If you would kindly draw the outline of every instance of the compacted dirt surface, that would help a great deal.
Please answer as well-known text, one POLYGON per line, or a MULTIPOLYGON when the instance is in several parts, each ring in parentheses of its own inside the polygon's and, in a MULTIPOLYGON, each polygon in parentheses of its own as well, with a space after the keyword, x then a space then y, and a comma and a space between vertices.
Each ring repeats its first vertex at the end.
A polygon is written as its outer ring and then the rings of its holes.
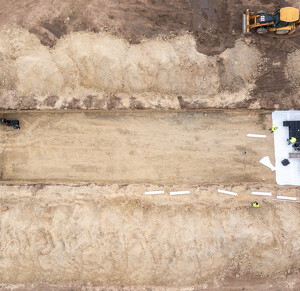
POLYGON ((258 161, 268 155, 274 164, 273 135, 267 131, 272 125, 271 110, 300 109, 300 26, 294 35, 242 35, 242 13, 248 8, 253 11, 264 10, 272 13, 278 5, 300 7, 300 1, 246 0, 50 0, 0 0, 0 118, 20 120, 21 131, 0 125, 0 290, 231 290, 300 290, 300 263, 299 187, 276 186, 274 173, 258 161), (283 201, 275 198, 278 194, 294 197, 297 201, 283 201), (247 133, 268 135, 266 139, 246 138, 247 133), (170 191, 190 191, 185 195, 170 196, 170 191), (271 196, 252 196, 251 191, 271 193, 271 196), (233 191, 237 196, 218 193, 218 189, 233 191), (160 195, 143 195, 147 191, 165 191, 160 195), (256 199, 261 204, 258 209, 250 205, 256 199))
POLYGON ((5 119, 22 119, 20 132, 10 128, 1 127, 3 150, 1 156, 1 180, 74 181, 117 183, 152 183, 173 184, 188 183, 192 184, 207 183, 254 182, 274 182, 274 173, 259 163, 260 158, 268 155, 273 157, 273 136, 268 131, 268 126, 271 122, 271 113, 240 111, 210 111, 206 112, 180 112, 176 113, 160 112, 118 113, 39 113, 26 113, 4 114, 5 119), (247 137, 246 133, 267 134, 268 138, 259 140, 247 137))

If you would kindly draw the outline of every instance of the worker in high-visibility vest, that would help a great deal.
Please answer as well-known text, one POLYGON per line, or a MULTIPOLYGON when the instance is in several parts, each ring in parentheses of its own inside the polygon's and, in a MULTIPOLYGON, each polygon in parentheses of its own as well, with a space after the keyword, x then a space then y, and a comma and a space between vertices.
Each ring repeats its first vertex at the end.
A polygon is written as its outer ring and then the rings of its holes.
POLYGON ((275 131, 279 128, 277 127, 273 126, 269 129, 271 133, 277 132, 275 131))
POLYGON ((290 144, 288 145, 293 144, 297 142, 297 139, 294 137, 290 137, 292 138, 288 139, 288 144, 290 144))
POLYGON ((259 206, 259 204, 256 200, 255 202, 252 202, 251 205, 256 208, 260 207, 259 206))

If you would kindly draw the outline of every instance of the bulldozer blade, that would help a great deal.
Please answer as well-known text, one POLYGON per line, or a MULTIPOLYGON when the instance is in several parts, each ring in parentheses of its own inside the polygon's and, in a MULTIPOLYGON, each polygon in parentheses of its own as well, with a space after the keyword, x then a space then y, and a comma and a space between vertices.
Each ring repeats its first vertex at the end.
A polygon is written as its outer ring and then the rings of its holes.
POLYGON ((247 28, 247 15, 245 14, 243 14, 242 21, 242 28, 243 34, 247 34, 248 33, 247 28))

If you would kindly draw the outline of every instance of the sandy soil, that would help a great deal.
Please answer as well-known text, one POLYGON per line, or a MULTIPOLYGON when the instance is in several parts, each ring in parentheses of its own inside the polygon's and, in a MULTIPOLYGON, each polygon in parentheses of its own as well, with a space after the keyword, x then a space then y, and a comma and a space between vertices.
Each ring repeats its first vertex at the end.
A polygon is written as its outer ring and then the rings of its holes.
MULTIPOLYGON (((178 190, 178 187, 165 187, 150 185, 91 185, 31 185, 4 185, 0 186, 1 198, 0 221, 1 219, 0 246, 1 252, 0 281, 14 283, 44 282, 65 284, 72 283, 78 286, 87 282, 98 285, 131 286, 184 286, 217 287, 226 282, 226 278, 233 277, 263 278, 267 280, 278 278, 282 279, 291 274, 295 275, 300 266, 300 242, 296 238, 299 233, 299 203, 280 202, 270 199, 258 199, 262 207, 258 209, 251 207, 250 202, 254 199, 249 192, 254 190, 293 195, 300 198, 297 187, 279 187, 266 184, 250 184, 231 186, 181 186, 192 191, 190 196, 173 197, 168 195, 146 196, 141 193, 148 190, 161 189, 167 191, 178 190), (216 193, 218 187, 238 192, 238 198, 216 193)), ((285 286, 295 287, 296 281, 291 279, 285 286)))
POLYGON ((77 285, 69 284, 59 284, 61 285, 44 283, 22 284, 5 284, 2 288, 0 284, 0 291, 14 290, 19 291, 28 291, 26 290, 38 291, 42 290, 49 291, 104 291, 108 290, 113 291, 137 291, 135 290, 144 291, 175 291, 179 290, 190 291, 200 290, 213 291, 217 291, 221 289, 223 291, 236 291, 245 290, 268 291, 298 290, 299 290, 300 286, 299 274, 294 274, 282 279, 273 279, 259 278, 256 276, 251 277, 247 276, 235 278, 230 278, 222 280, 222 284, 216 285, 204 284, 203 287, 189 287, 177 288, 173 287, 141 286, 132 286, 134 287, 126 286, 119 287, 113 286, 99 286, 95 287, 88 284, 77 285))
MULTIPOLYGON (((299 78, 294 77, 294 68, 299 66, 293 62, 287 62, 287 56, 300 48, 299 32, 293 35, 277 37, 272 34, 263 37, 253 34, 246 38, 241 35, 241 14, 246 8, 273 11, 274 1, 253 0, 231 1, 226 0, 218 1, 195 1, 177 0, 164 2, 151 0, 121 2, 113 1, 89 1, 89 6, 82 1, 50 1, 27 0, 1 3, 0 25, 11 28, 16 24, 35 34, 41 42, 40 49, 36 51, 38 42, 29 37, 28 44, 22 40, 28 34, 11 32, 15 37, 7 46, 12 50, 7 53, 1 51, 0 62, 2 70, 0 74, 2 81, 0 99, 1 108, 12 109, 51 108, 108 109, 145 109, 189 109, 213 107, 285 109, 300 108, 299 78), (86 37, 70 41, 76 31, 106 32, 110 33, 104 42, 103 34, 86 37), (174 44, 178 38, 169 38, 174 35, 179 35, 186 31, 192 34, 190 39, 185 38, 181 39, 180 54, 174 44), (167 36, 168 41, 158 43, 154 40, 143 45, 143 39, 148 39, 158 35, 167 36), (240 38, 251 44, 249 49, 242 49, 236 43, 240 38), (18 55, 21 45, 26 46, 26 54, 18 55), (214 55, 214 59, 195 54, 196 50, 206 55, 214 55), (229 49, 229 58, 225 59, 222 53, 229 49), (258 60, 255 52, 257 48, 262 59, 258 60), (128 54, 124 48, 129 46, 132 53, 128 54), (142 46, 131 46, 142 41, 142 46), (287 76, 285 70, 293 72, 287 76), (57 41, 66 36, 66 40, 57 41), (124 39, 130 42, 124 45, 124 39), (113 81, 106 77, 113 76, 113 81), (48 46, 55 48, 49 51, 48 46), (99 40, 104 44, 99 46, 99 40)), ((283 5, 300 6, 296 0, 278 2, 283 5)), ((9 37, 1 36, 2 46, 9 37)))
POLYGON ((274 186, 274 173, 257 162, 264 155, 273 156, 272 135, 267 132, 271 122, 270 113, 257 111, 162 112, 161 109, 236 108, 261 109, 300 109, 300 74, 299 70, 300 28, 294 35, 277 37, 272 34, 265 36, 253 35, 246 37, 241 34, 241 15, 245 9, 273 11, 277 3, 300 8, 300 1, 244 0, 130 0, 124 1, 84 0, 32 0, 14 1, 0 0, 0 109, 102 109, 106 110, 153 109, 157 111, 100 113, 96 112, 59 112, 4 113, 4 117, 21 119, 21 132, 0 126, 0 290, 176 290, 181 287, 185 290, 300 290, 299 188, 274 186), (258 209, 253 208, 251 191, 264 191, 297 197, 297 203, 255 198, 262 206, 258 209), (172 197, 168 195, 149 197, 142 192, 162 189, 166 191, 190 190, 192 195, 172 197), (248 139, 246 133, 268 134, 267 140, 248 139), (217 188, 238 192, 238 197, 217 194, 217 188), (82 182, 99 182, 103 184, 86 184, 82 182))
POLYGON ((37 108, 68 108, 72 107, 92 109, 87 106, 86 97, 91 96, 98 101, 96 109, 109 107, 106 96, 112 94, 126 108, 132 107, 133 99, 141 107, 150 107, 152 102, 156 105, 163 104, 162 95, 167 102, 163 106, 179 108, 182 104, 181 99, 199 100, 208 107, 213 107, 217 105, 229 105, 244 101, 250 97, 250 92, 254 87, 254 78, 257 74, 257 67, 262 62, 258 50, 253 46, 239 40, 233 48, 227 50, 217 57, 210 57, 197 52, 195 39, 190 35, 183 35, 165 40, 160 38, 150 40, 138 45, 131 45, 123 39, 116 38, 106 33, 85 33, 69 35, 59 41, 54 48, 50 49, 42 45, 34 35, 19 29, 1 29, 0 34, 1 43, 0 50, 2 56, 0 74, 2 78, 2 90, 1 98, 2 108, 37 108), (49 102, 49 96, 53 98, 54 102, 49 102))
POLYGON ((16 131, 7 127, 0 127, 4 145, 1 167, 3 180, 73 181, 87 181, 111 183, 155 183, 172 184, 189 183, 193 184, 204 183, 233 182, 274 182, 274 172, 258 163, 261 158, 268 155, 273 159, 273 136, 268 131, 271 125, 271 114, 267 112, 232 111, 226 112, 216 111, 206 112, 184 112, 172 113, 162 112, 118 113, 24 113, 4 114, 5 119, 20 119, 21 131, 16 131), (267 134, 268 139, 253 139, 246 137, 246 133, 267 134), (246 150, 248 154, 242 154, 246 150))

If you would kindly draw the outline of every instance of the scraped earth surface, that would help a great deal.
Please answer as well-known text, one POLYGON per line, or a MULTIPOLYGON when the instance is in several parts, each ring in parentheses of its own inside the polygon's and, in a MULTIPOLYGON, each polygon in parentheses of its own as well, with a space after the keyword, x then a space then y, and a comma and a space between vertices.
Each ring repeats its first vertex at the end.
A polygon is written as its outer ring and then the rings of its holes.
POLYGON ((113 183, 156 183, 171 184, 190 183, 247 182, 274 181, 274 173, 259 163, 260 158, 268 155, 273 157, 273 137, 268 131, 268 126, 271 122, 271 113, 240 111, 210 111, 206 112, 182 112, 174 113, 162 112, 118 113, 25 113, 3 114, 6 119, 21 119, 21 131, 16 131, 7 127, 1 127, 2 144, 1 165, 2 180, 75 181, 87 181, 113 183), (246 137, 247 133, 267 134, 268 138, 259 140, 246 137))
POLYGON ((246 37, 241 34, 241 16, 245 9, 274 11, 276 3, 300 8, 300 1, 244 0, 139 0, 117 1, 95 0, 12 1, 0 0, 0 109, 90 109, 119 110, 114 113, 96 112, 1 112, 1 117, 21 120, 21 131, 0 126, 0 290, 177 290, 179 286, 187 290, 300 290, 299 261, 299 189, 295 187, 280 187, 275 185, 275 174, 258 162, 262 157, 269 155, 273 163, 273 136, 267 131, 271 124, 271 112, 251 111, 164 112, 160 109, 238 108, 257 109, 300 109, 300 74, 299 70, 300 28, 294 35, 284 36, 252 34, 246 37), (296 197, 296 203, 272 200, 279 194, 296 197), (272 192, 272 197, 265 198, 251 195, 251 191, 272 192), (249 139, 246 133, 267 134, 267 139, 249 139), (191 195, 169 196, 169 191, 189 190, 191 195), (165 195, 145 196, 144 191, 165 190, 165 195), (237 192, 237 197, 217 193, 217 188, 237 192), (157 111, 119 112, 127 109, 151 109, 157 111), (250 207, 254 199, 260 203, 260 209, 250 207))
POLYGON ((50 49, 42 45, 34 35, 20 29, 1 29, 0 34, 1 43, 0 50, 2 56, 0 73, 2 78, 2 92, 1 99, 2 107, 9 109, 21 107, 36 108, 83 108, 92 109, 96 107, 105 109, 137 107, 141 108, 162 107, 178 108, 182 107, 185 99, 201 101, 204 106, 213 107, 218 104, 229 105, 241 102, 248 98, 250 90, 254 88, 254 78, 257 74, 256 68, 262 61, 258 50, 253 46, 241 41, 237 41, 234 48, 226 50, 219 57, 210 57, 197 52, 194 37, 186 34, 168 39, 159 38, 146 41, 138 45, 130 45, 127 41, 112 36, 106 33, 81 33, 69 35, 59 41, 54 48, 50 49), (90 105, 89 99, 95 103, 90 105))
MULTIPOLYGON (((1 108, 6 109, 63 108, 94 109, 190 109, 211 107, 216 108, 256 108, 281 109, 300 108, 299 75, 294 69, 300 67, 293 61, 287 63, 287 56, 300 50, 299 28, 295 35, 279 36, 272 34, 265 36, 253 34, 247 38, 241 35, 241 14, 247 8, 255 11, 265 9, 271 13, 277 4, 272 1, 252 1, 206 0, 188 1, 184 0, 164 1, 89 1, 88 5, 83 1, 27 1, 15 2, 1 1, 0 24, 2 28, 0 35, 1 90, 0 99, 1 108), (26 29, 20 31, 15 25, 26 29), (2 32, 8 28, 9 32, 2 32), (82 34, 76 34, 79 30, 82 34)), ((299 2, 295 0, 278 2, 279 4, 299 7, 299 2)))
MULTIPOLYGON (((253 199, 250 191, 269 191, 274 193, 283 192, 282 188, 262 183, 231 186, 219 185, 224 189, 238 192, 240 196, 234 197, 218 194, 216 185, 198 186, 181 185, 182 189, 191 191, 190 195, 176 197, 167 195, 169 191, 180 190, 175 186, 164 187, 152 185, 43 185, 1 185, 1 207, 0 211, 1 227, 1 251, 0 278, 1 282, 20 283, 42 282, 79 285, 88 282, 104 286, 151 286, 172 287, 195 286, 202 288, 222 286, 227 278, 238 277, 261 278, 269 282, 268 286, 276 287, 276 279, 292 276, 283 286, 290 289, 299 286, 298 273, 300 259, 299 255, 300 241, 296 239, 299 232, 299 204, 257 198, 261 205, 259 209, 252 208, 250 203, 253 199), (155 189, 165 190, 166 194, 149 197, 141 194, 155 189)), ((296 187, 284 187, 289 194, 300 197, 296 187)), ((238 284, 240 288, 251 283, 247 282, 238 284)))

